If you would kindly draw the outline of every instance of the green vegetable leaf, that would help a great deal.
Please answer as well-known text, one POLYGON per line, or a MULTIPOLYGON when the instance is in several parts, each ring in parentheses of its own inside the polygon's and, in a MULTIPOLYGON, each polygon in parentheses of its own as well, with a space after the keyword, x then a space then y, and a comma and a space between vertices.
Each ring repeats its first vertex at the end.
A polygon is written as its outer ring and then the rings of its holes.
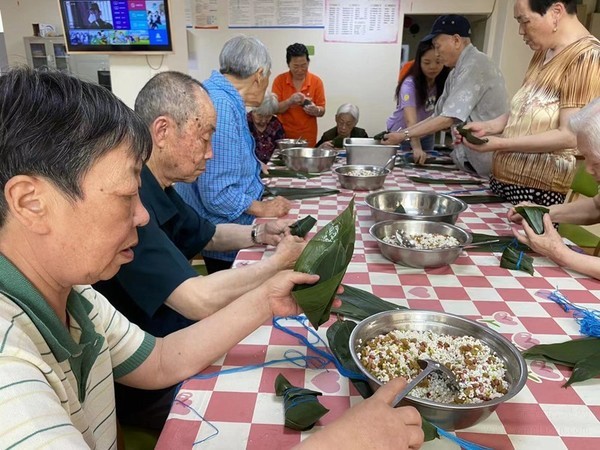
POLYGON ((309 215, 299 220, 294 223, 295 224, 290 225, 290 234, 296 236, 304 238, 317 222, 315 218, 309 215))
POLYGON ((500 267, 513 270, 519 270, 530 273, 532 275, 534 274, 533 263, 533 258, 522 251, 515 250, 514 248, 509 246, 505 248, 502 254, 500 263, 500 267))
POLYGON ((479 185, 483 184, 483 180, 467 179, 445 179, 424 177, 410 176, 407 178, 412 181, 417 183, 436 184, 443 184, 452 185, 456 184, 467 185, 479 185))
POLYGON ((457 130, 461 136, 462 136, 470 143, 476 145, 486 144, 489 140, 488 138, 480 138, 474 135, 470 129, 463 128, 467 123, 462 123, 457 126, 457 130))
POLYGON ((338 308, 332 308, 332 313, 341 315, 347 318, 351 318, 357 320, 362 320, 380 312, 392 310, 407 309, 404 307, 388 302, 373 294, 367 291, 347 285, 343 285, 345 291, 337 296, 342 300, 342 305, 338 308))
POLYGON ((521 215, 525 219, 529 226, 533 229, 536 234, 540 235, 544 233, 544 229, 543 218, 544 214, 549 213, 549 209, 545 207, 537 206, 519 206, 515 207, 515 211, 521 215))
POLYGON ((323 227, 308 243, 298 259, 294 268, 296 271, 320 274, 320 280, 314 285, 297 285, 291 293, 304 312, 315 329, 328 320, 331 308, 337 289, 343 278, 353 254, 356 228, 355 221, 354 198, 346 209, 336 218, 323 227))

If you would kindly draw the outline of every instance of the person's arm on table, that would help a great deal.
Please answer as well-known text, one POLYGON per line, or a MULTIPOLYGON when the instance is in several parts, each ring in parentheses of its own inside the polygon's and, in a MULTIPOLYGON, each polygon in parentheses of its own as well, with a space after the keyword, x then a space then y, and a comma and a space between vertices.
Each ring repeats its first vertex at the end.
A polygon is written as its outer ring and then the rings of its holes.
POLYGON ((208 276, 199 276, 188 279, 179 285, 167 298, 165 304, 185 317, 192 320, 201 320, 217 312, 237 298, 260 285, 280 271, 292 267, 306 245, 302 239, 294 236, 286 236, 279 244, 275 252, 271 257, 243 267, 216 272, 208 276))
MULTIPOLYGON (((273 316, 288 316, 300 313, 300 309, 291 296, 291 291, 295 284, 312 284, 319 280, 319 276, 290 271, 283 271, 205 319, 165 337, 156 339, 156 343, 148 358, 133 371, 119 379, 120 383, 143 389, 158 389, 174 385, 203 370, 273 316)), ((336 300, 338 307, 340 302, 336 300)))
POLYGON ((397 145, 409 138, 419 138, 448 128, 457 121, 453 117, 439 116, 432 116, 410 127, 398 132, 393 132, 386 134, 382 140, 382 143, 388 145, 397 145))
POLYGON ((296 220, 288 219, 280 219, 256 225, 222 224, 216 225, 216 229, 212 239, 206 246, 204 250, 215 251, 228 251, 251 247, 258 244, 271 245, 277 245, 286 234, 289 234, 289 226, 293 224, 296 220), (257 243, 252 240, 252 230, 255 229, 256 239, 257 243))
POLYGON ((528 246, 537 253, 547 257, 558 265, 581 273, 600 280, 600 258, 593 256, 576 252, 565 245, 562 238, 554 228, 549 214, 545 214, 543 220, 545 232, 538 236, 524 220, 522 223, 524 234, 513 228, 513 233, 520 242, 528 246))
POLYGON ((253 201, 245 212, 256 217, 281 217, 287 215, 292 206, 292 202, 284 197, 278 196, 271 200, 253 201))
POLYGON ((354 449, 402 450, 409 449, 419 449, 424 442, 424 436, 421 426, 421 417, 418 411, 413 407, 392 408, 392 403, 397 394, 406 386, 406 380, 397 378, 380 387, 373 396, 346 411, 340 418, 326 426, 296 446, 294 450, 329 450, 338 448, 347 450, 354 449))

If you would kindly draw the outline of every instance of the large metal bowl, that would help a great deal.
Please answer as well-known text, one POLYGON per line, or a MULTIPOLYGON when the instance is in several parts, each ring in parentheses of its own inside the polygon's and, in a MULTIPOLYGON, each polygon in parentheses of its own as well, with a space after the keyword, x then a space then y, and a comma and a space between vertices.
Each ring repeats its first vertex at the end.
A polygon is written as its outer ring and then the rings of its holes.
POLYGON ((338 167, 334 171, 337 175, 341 186, 346 189, 357 190, 373 190, 380 189, 383 185, 387 176, 391 171, 381 166, 363 165, 347 165, 338 167), (363 170, 375 172, 379 172, 377 175, 363 176, 351 175, 350 172, 358 170, 363 170))
POLYGON ((528 373, 526 363, 518 350, 500 334, 476 322, 456 315, 440 312, 416 310, 403 310, 401 311, 388 311, 376 314, 362 321, 354 328, 349 340, 349 347, 353 360, 366 377, 373 390, 377 390, 381 383, 364 368, 356 352, 359 340, 365 341, 394 330, 413 330, 424 331, 429 330, 435 333, 459 336, 470 336, 482 340, 504 360, 507 370, 508 391, 504 396, 490 401, 477 404, 444 404, 409 396, 405 397, 403 403, 416 407, 424 418, 447 431, 466 428, 485 420, 501 403, 510 399, 520 392, 526 382, 528 373))
POLYGON ((397 220, 406 219, 430 221, 438 221, 453 224, 457 221, 458 215, 466 210, 468 205, 460 199, 448 195, 431 192, 413 191, 390 190, 369 194, 365 199, 367 206, 370 208, 372 216, 376 222, 387 220, 397 220), (402 205, 406 212, 402 213, 395 212, 399 205, 402 205))
POLYGON ((281 151, 281 157, 288 168, 299 172, 318 173, 331 169, 337 155, 337 151, 329 149, 313 148, 290 148, 281 151))
POLYGON ((381 144, 381 141, 370 138, 345 138, 343 144, 346 151, 347 164, 352 165, 375 165, 384 166, 391 156, 396 155, 399 145, 387 145, 381 144))
POLYGON ((404 220, 376 222, 369 230, 371 236, 375 238, 383 256, 393 262, 415 268, 439 267, 451 264, 457 259, 465 245, 469 245, 472 241, 472 235, 463 229, 451 224, 439 222, 404 220), (457 247, 434 249, 418 249, 399 246, 385 242, 382 238, 393 236, 402 229, 408 236, 415 233, 432 233, 455 237, 461 245, 457 247))
POLYGON ((304 139, 280 139, 275 141, 277 147, 280 151, 285 149, 297 147, 298 148, 306 147, 308 145, 308 141, 304 139))

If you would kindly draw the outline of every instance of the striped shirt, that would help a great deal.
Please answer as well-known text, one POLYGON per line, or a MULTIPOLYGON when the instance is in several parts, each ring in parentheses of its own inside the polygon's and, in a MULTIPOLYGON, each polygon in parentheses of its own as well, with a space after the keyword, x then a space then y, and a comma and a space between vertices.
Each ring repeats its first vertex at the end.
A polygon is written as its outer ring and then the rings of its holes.
MULTIPOLYGON (((207 162, 205 172, 193 183, 177 183, 175 187, 185 202, 197 211, 200 216, 215 224, 224 223, 234 223, 250 225, 255 217, 245 212, 253 202, 262 199, 263 186, 260 176, 260 164, 255 153, 255 143, 248 126, 244 101, 233 85, 219 71, 213 71, 210 78, 203 83, 209 94, 217 113, 216 130, 212 138, 213 158, 207 162)), ((203 251, 203 255, 222 260, 233 261, 238 251, 226 252, 203 251)))
POLYGON ((116 419, 113 381, 137 368, 151 354, 155 340, 116 311, 105 298, 88 286, 77 286, 72 289, 67 302, 67 311, 70 325, 68 330, 35 288, 7 259, 0 255, 0 424, 0 449, 60 448, 81 448, 110 449, 116 448, 116 419))

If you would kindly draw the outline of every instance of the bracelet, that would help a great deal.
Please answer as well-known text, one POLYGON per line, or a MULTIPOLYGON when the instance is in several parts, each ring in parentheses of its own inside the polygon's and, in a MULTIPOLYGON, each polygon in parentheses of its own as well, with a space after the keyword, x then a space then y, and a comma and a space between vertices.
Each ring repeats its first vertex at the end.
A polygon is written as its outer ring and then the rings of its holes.
POLYGON ((404 129, 404 133, 405 137, 404 141, 410 141, 411 138, 409 133, 408 129, 404 129))
POLYGON ((259 225, 258 224, 254 224, 251 231, 251 240, 253 244, 258 245, 262 245, 262 241, 261 243, 258 239, 258 229, 259 225))

